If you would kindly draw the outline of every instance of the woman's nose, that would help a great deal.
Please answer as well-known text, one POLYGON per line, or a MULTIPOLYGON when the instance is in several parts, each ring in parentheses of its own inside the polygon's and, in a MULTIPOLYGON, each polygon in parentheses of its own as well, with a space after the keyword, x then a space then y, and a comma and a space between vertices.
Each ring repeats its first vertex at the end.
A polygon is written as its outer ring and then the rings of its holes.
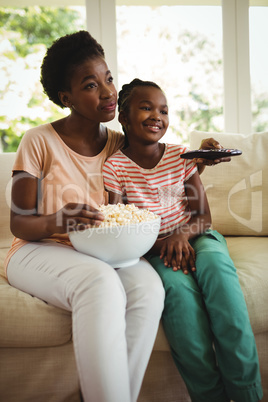
POLYGON ((101 97, 108 98, 112 97, 113 93, 113 91, 111 87, 106 85, 106 86, 103 87, 101 93, 101 97))

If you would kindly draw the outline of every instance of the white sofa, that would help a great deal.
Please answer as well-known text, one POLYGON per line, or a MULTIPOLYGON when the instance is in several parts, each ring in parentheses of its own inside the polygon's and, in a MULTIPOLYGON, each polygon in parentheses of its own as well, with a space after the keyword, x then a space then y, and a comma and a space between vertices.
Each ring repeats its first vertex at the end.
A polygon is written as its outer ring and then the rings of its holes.
MULTIPOLYGON (((81 399, 72 343, 71 317, 70 313, 53 307, 36 298, 12 288, 5 279, 3 269, 3 261, 12 238, 9 228, 9 212, 10 180, 14 154, 0 154, 0 206, 1 210, 0 233, 0 402, 77 402, 81 399)), ((235 263, 246 300, 259 354, 264 394, 263 402, 268 402, 268 242, 268 176, 268 163, 266 157, 268 153, 268 133, 255 134, 247 137, 237 134, 195 132, 191 137, 191 149, 198 148, 202 139, 211 136, 217 139, 226 147, 241 148, 244 155, 232 159, 231 163, 221 164, 212 168, 207 168, 201 177, 207 192, 211 207, 214 227, 226 236, 231 256, 235 263)), ((154 348, 147 370, 138 402, 189 402, 190 398, 173 362, 161 324, 154 348)))

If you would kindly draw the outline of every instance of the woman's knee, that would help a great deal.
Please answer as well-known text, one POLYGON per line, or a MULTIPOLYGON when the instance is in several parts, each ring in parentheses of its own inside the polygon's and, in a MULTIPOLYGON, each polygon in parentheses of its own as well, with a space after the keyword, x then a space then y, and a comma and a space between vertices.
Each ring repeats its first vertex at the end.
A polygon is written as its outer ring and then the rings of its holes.
POLYGON ((142 259, 136 266, 121 269, 119 272, 119 275, 125 289, 129 301, 131 299, 133 303, 138 304, 141 302, 146 308, 151 309, 161 310, 162 311, 164 303, 165 293, 163 285, 161 279, 152 267, 147 261, 142 259))
POLYGON ((87 300, 87 303, 101 303, 99 302, 121 305, 125 306, 126 302, 126 296, 124 288, 115 270, 110 265, 98 260, 96 264, 88 265, 84 263, 77 266, 71 278, 68 278, 67 285, 71 294, 72 300, 79 299, 87 300))
POLYGON ((160 299, 164 300, 165 294, 165 293, 162 281, 160 277, 150 264, 147 261, 143 260, 142 262, 147 266, 143 273, 142 279, 142 283, 141 290, 142 288, 144 294, 149 294, 151 298, 160 299))
POLYGON ((152 309, 152 308, 162 312, 163 308, 164 308, 165 292, 162 282, 160 277, 156 274, 157 275, 154 275, 151 281, 147 283, 145 287, 144 288, 143 295, 147 301, 148 305, 148 307, 152 309))

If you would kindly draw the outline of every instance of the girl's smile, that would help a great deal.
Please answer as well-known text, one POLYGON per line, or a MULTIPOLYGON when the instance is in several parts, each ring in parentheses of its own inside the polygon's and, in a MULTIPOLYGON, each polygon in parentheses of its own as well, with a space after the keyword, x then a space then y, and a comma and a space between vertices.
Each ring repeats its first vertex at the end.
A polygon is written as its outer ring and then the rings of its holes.
POLYGON ((144 126, 148 128, 152 131, 154 132, 158 132, 161 128, 161 126, 159 125, 150 125, 144 124, 144 126))

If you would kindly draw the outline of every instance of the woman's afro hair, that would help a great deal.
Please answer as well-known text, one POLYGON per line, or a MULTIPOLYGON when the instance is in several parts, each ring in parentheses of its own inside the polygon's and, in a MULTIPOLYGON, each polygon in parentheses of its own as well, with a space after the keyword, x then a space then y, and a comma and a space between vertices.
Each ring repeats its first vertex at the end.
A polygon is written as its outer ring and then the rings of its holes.
POLYGON ((41 76, 40 81, 43 86, 44 92, 52 102, 61 107, 65 107, 61 102, 58 95, 59 91, 70 90, 70 81, 74 68, 89 59, 97 57, 105 58, 104 50, 100 44, 86 31, 81 31, 64 36, 56 40, 47 51, 41 67, 41 76))

